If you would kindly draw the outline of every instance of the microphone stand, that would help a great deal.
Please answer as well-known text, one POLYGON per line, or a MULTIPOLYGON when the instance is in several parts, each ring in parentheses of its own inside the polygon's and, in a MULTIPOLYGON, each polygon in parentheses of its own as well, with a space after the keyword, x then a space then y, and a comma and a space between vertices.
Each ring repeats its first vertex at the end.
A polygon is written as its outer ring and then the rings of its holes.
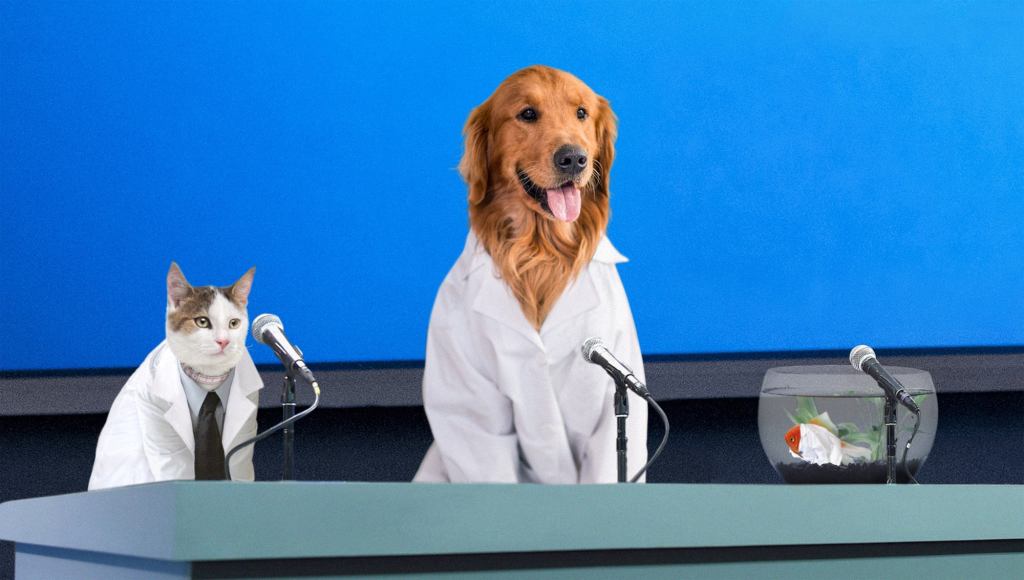
POLYGON ((886 483, 891 484, 896 483, 896 435, 897 413, 897 402, 895 397, 887 391, 885 397, 884 415, 886 431, 886 483))
POLYGON ((232 479, 231 475, 230 462, 233 455, 247 446, 252 445, 289 426, 317 409, 320 401, 320 388, 316 380, 311 382, 314 394, 314 399, 311 405, 301 412, 294 414, 287 419, 279 423, 234 446, 225 456, 224 466, 228 481, 232 479))
POLYGON ((614 397, 614 409, 617 422, 617 440, 616 444, 617 454, 617 479, 619 483, 626 483, 628 478, 627 471, 627 440, 626 421, 629 414, 628 389, 622 382, 615 380, 616 386, 614 397))
MULTIPOLYGON (((283 448, 282 481, 288 481, 293 479, 294 450, 294 422, 286 424, 282 431, 283 448)), ((284 375, 282 398, 282 422, 287 421, 295 415, 296 404, 295 387, 295 381, 290 372, 284 375)))

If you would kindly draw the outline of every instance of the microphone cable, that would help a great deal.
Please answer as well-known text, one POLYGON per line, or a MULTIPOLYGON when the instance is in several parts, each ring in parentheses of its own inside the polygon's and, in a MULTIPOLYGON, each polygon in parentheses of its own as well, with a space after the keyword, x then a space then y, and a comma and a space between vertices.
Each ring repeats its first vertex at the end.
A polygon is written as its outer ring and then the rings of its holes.
POLYGON ((320 400, 320 388, 317 382, 311 383, 314 393, 314 400, 310 407, 275 425, 251 438, 240 443, 231 449, 225 457, 224 464, 227 481, 231 481, 230 464, 230 459, 235 453, 241 449, 264 439, 274 433, 306 416, 317 408, 320 400))
POLYGON ((659 415, 664 425, 664 433, 660 443, 654 453, 645 465, 635 474, 633 478, 628 481, 635 484, 638 480, 657 459, 662 452, 667 443, 670 429, 670 425, 667 416, 663 410, 649 393, 645 398, 649 405, 654 408, 659 415))
POLYGON ((907 455, 913 441, 919 430, 921 422, 921 415, 920 411, 914 412, 915 418, 915 423, 910 437, 905 445, 902 455, 902 461, 904 470, 909 482, 916 484, 920 484, 911 473, 909 465, 907 462, 907 455))

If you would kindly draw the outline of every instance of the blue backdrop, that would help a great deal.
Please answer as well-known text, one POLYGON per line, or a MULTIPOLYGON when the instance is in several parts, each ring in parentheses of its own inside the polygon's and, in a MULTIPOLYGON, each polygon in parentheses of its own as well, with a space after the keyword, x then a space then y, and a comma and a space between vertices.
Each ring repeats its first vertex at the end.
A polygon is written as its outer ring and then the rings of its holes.
MULTIPOLYGON (((671 353, 840 348, 865 340, 879 346, 1024 345, 1024 3, 712 3, 612 2, 409 2, 346 3, 3 2, 0 6, 0 184, 2 188, 0 287, 0 369, 135 366, 163 336, 166 269, 176 259, 193 284, 228 284, 253 264, 258 267, 249 313, 276 312, 313 361, 422 359, 428 315, 438 285, 461 250, 467 228, 464 187, 457 174, 463 120, 511 71, 538 62, 573 71, 611 101, 622 122, 612 183, 611 239, 633 261, 621 267, 645 353, 671 353)), ((258 362, 271 360, 268 350, 254 347, 258 362)))

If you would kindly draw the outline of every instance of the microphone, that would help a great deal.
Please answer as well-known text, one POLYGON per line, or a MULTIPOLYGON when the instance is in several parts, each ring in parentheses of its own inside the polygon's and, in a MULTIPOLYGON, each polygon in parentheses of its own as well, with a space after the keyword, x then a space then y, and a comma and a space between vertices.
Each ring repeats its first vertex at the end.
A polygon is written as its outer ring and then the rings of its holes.
POLYGON ((866 345, 859 345, 851 350, 849 357, 853 367, 871 376, 888 395, 893 397, 915 414, 921 413, 919 407, 900 382, 888 373, 880 364, 873 349, 866 345))
POLYGON ((650 394, 646 387, 633 373, 631 369, 616 358, 604 345, 602 340, 597 337, 591 337, 584 342, 581 347, 582 356, 586 361, 600 366, 618 383, 627 387, 642 397, 649 398, 650 394))
POLYGON ((283 323, 276 315, 264 313, 258 316, 252 323, 252 335, 255 340, 270 347, 278 357, 289 373, 294 373, 318 390, 318 384, 312 373, 306 365, 300 350, 291 344, 284 333, 283 323))
MULTIPOLYGON (((319 405, 321 392, 318 383, 304 362, 302 352, 289 342, 284 333, 283 324, 277 315, 265 314, 258 315, 252 324, 252 335, 255 340, 270 347, 286 368, 287 373, 296 374, 310 384, 314 392, 314 401, 308 408, 301 412, 290 416, 266 430, 234 446, 225 456, 224 465, 228 480, 232 480, 230 465, 231 457, 240 450, 292 425, 316 409, 319 405)), ((286 465, 290 465, 290 444, 286 435, 286 465)), ((287 403, 294 407, 295 402, 287 403)))
POLYGON ((615 414, 617 421, 617 441, 616 446, 618 458, 618 482, 626 483, 627 453, 626 420, 628 413, 628 397, 622 386, 626 387, 645 399, 650 406, 658 413, 664 426, 664 432, 662 439, 654 453, 643 467, 628 481, 632 483, 637 481, 659 457, 667 443, 670 426, 668 417, 651 395, 647 388, 633 373, 631 369, 616 358, 604 345, 599 337, 590 337, 581 345, 581 352, 584 360, 602 367, 617 383, 615 395, 615 414))

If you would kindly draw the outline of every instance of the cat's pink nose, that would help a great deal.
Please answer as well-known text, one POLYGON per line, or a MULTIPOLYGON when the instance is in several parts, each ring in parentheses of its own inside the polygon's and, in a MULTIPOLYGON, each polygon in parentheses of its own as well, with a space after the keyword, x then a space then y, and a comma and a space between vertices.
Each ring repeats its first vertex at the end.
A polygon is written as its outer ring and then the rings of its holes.
POLYGON ((216 339, 215 341, 220 347, 222 352, 223 351, 231 341, 228 339, 216 339))

